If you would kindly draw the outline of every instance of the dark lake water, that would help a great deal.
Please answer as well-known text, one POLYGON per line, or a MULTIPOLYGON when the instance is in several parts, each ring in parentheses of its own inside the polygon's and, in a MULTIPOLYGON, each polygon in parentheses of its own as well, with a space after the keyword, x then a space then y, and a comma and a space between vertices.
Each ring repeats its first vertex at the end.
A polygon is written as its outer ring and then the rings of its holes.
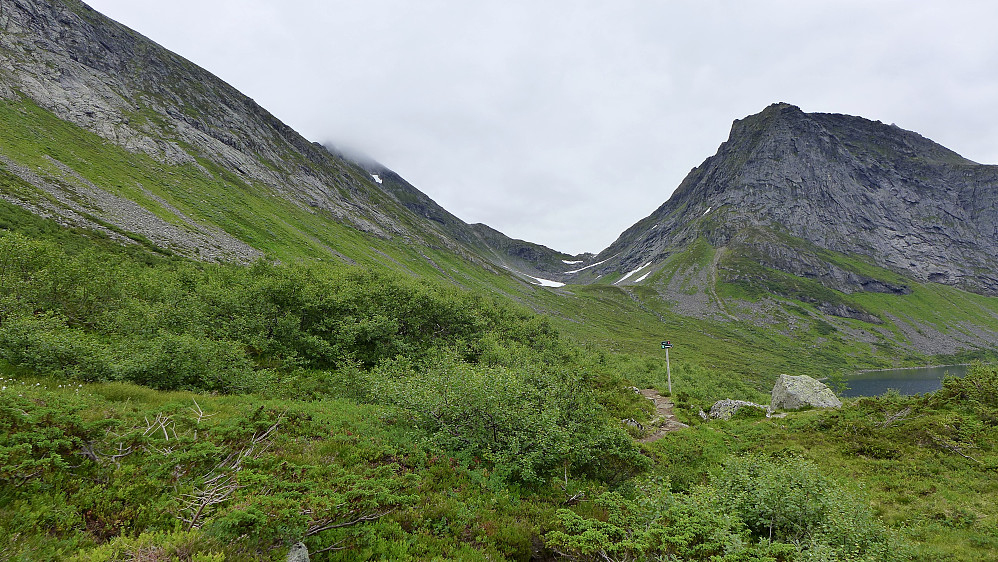
POLYGON ((849 397, 870 396, 881 395, 891 388, 897 389, 900 394, 905 395, 922 394, 940 389, 943 377, 948 374, 954 376, 962 377, 968 372, 969 366, 965 365, 952 365, 948 366, 896 369, 861 373, 847 377, 849 388, 841 395, 849 397))

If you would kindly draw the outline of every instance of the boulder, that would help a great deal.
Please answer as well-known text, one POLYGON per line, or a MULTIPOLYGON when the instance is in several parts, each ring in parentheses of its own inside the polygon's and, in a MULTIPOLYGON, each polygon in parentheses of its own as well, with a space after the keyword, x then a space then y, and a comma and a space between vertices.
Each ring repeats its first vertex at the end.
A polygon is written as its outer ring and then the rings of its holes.
POLYGON ((772 391, 771 400, 771 409, 777 409, 792 410, 807 406, 818 408, 838 408, 842 406, 842 402, 828 386, 806 375, 798 376, 791 376, 782 373, 772 391))
POLYGON ((308 549, 304 543, 298 542, 290 548, 285 562, 310 562, 308 549))
POLYGON ((726 420, 730 419, 739 409, 746 407, 751 407, 760 409, 766 411, 768 407, 747 401, 728 399, 717 401, 711 408, 709 414, 711 418, 726 420))

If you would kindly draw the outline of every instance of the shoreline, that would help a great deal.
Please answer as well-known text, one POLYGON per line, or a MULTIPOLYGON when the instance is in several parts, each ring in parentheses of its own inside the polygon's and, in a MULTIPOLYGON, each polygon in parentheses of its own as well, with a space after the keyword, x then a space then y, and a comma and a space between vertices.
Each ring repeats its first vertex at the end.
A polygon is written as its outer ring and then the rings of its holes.
MULTIPOLYGON (((976 363, 962 363, 960 364, 932 365, 913 367, 899 367, 876 369, 870 369, 858 371, 848 376, 870 373, 891 371, 908 370, 929 369, 950 367, 963 366, 971 366, 976 363)), ((984 363, 984 365, 990 365, 990 363, 984 363)))
POLYGON ((974 362, 955 364, 933 365, 914 367, 900 367, 862 370, 845 376, 852 376, 862 374, 880 372, 906 370, 929 369, 951 367, 961 366, 962 367, 969 367, 978 364, 985 366, 993 366, 998 365, 998 363, 992 362, 983 363, 974 361, 974 362))

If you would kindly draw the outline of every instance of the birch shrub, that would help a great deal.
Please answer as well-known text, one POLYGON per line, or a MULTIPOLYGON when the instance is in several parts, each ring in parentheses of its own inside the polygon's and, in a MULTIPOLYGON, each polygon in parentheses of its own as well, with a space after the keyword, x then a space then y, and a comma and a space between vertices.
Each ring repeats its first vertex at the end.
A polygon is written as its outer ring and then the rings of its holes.
POLYGON ((426 367, 417 367, 405 360, 386 363, 379 369, 376 384, 383 399, 400 406, 435 446, 461 454, 468 462, 485 462, 503 480, 536 485, 554 477, 565 480, 575 476, 595 477, 611 481, 623 479, 646 468, 649 462, 637 449, 620 425, 612 422, 587 386, 585 377, 555 368, 490 368, 461 362, 446 354, 426 367))

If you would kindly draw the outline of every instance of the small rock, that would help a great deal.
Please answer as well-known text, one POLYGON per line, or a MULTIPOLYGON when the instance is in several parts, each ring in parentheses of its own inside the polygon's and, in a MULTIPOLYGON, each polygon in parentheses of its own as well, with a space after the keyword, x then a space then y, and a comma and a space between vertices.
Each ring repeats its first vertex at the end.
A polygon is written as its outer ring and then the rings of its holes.
POLYGON ((632 418, 622 419, 623 424, 634 427, 640 430, 644 430, 644 426, 632 418))
POLYGON ((302 542, 298 542, 290 548, 285 562, 310 562, 308 550, 306 546, 302 542))
POLYGON ((806 375, 798 376, 790 376, 782 373, 772 391, 771 400, 771 409, 779 409, 792 410, 807 406, 819 408, 840 408, 842 403, 828 386, 806 375))
POLYGON ((765 411, 767 408, 765 406, 750 402, 739 400, 725 399, 717 402, 711 407, 709 416, 712 418, 726 420, 730 419, 739 409, 746 407, 751 407, 760 409, 765 411))

